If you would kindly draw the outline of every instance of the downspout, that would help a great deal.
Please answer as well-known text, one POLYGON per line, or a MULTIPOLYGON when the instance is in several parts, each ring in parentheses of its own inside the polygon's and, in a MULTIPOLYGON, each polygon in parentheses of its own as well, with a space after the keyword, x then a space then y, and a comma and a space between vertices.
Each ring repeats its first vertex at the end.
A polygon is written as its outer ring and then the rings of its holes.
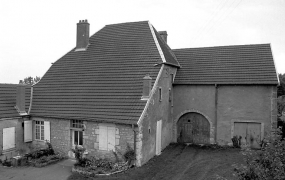
POLYGON ((30 114, 30 112, 32 107, 33 95, 33 86, 31 86, 31 92, 30 99, 30 103, 28 113, 29 116, 30 114))
POLYGON ((217 112, 218 114, 217 110, 218 112, 218 86, 219 85, 215 84, 215 122, 216 120, 215 125, 215 141, 217 144, 217 130, 218 124, 217 126, 218 122, 218 118, 217 120, 218 117, 217 112))
POLYGON ((132 129, 134 133, 134 155, 136 161, 136 132, 134 126, 134 124, 132 124, 132 129))

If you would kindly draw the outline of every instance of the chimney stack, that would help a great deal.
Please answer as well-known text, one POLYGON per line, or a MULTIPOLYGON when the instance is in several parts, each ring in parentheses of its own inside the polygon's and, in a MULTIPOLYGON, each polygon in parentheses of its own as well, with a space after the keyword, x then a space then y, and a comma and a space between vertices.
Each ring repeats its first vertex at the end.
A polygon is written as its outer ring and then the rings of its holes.
POLYGON ((147 100, 149 97, 151 90, 151 85, 152 79, 149 75, 148 73, 143 79, 143 91, 142 98, 140 99, 145 100, 147 100))
POLYGON ((25 107, 25 85, 19 85, 17 86, 16 97, 16 108, 20 115, 24 115, 26 114, 25 107))
POLYGON ((77 38, 76 47, 76 51, 82 51, 86 50, 87 47, 89 43, 89 22, 88 24, 87 20, 82 20, 82 21, 80 20, 78 24, 77 22, 77 38))
POLYGON ((165 42, 166 44, 167 42, 167 35, 168 37, 167 31, 160 31, 158 32, 162 38, 165 42))

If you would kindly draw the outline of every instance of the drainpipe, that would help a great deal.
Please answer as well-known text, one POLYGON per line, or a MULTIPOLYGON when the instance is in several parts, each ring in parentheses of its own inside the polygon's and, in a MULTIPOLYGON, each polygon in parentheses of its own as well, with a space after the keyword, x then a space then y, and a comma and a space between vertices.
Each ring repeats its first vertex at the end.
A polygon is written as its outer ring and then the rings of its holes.
POLYGON ((217 118, 218 114, 217 116, 218 106, 218 86, 219 85, 215 84, 215 122, 216 120, 215 125, 215 140, 217 144, 217 127, 218 119, 217 121, 218 116, 217 118))
POLYGON ((132 129, 134 133, 134 151, 135 155, 134 153, 135 157, 136 157, 136 132, 134 128, 134 124, 132 124, 132 129))

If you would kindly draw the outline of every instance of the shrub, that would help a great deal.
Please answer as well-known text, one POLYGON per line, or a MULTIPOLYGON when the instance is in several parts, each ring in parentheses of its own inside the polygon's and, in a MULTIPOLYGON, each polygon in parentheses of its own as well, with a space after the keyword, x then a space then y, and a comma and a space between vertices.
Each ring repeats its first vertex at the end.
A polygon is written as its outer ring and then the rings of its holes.
POLYGON ((264 145, 263 149, 259 151, 255 151, 247 149, 247 150, 243 152, 246 158, 246 166, 236 167, 235 171, 236 171, 239 178, 239 179, 244 180, 257 180, 264 179, 281 180, 285 179, 285 142, 281 137, 279 131, 278 134, 274 137, 265 145, 264 145))
POLYGON ((80 145, 76 145, 74 149, 71 149, 71 150, 75 155, 75 157, 77 161, 77 163, 82 164, 80 163, 85 163, 81 161, 86 161, 84 160, 83 159, 83 153, 84 153, 86 149, 82 146, 80 145))
POLYGON ((242 137, 240 136, 235 136, 232 138, 233 146, 233 147, 238 148, 242 147, 241 146, 241 141, 242 137))
POLYGON ((125 159, 128 163, 130 165, 132 161, 136 159, 135 154, 135 152, 129 145, 128 143, 127 148, 127 149, 125 153, 124 152, 124 157, 125 159))
POLYGON ((44 156, 48 156, 56 154, 54 152, 54 150, 50 142, 46 141, 47 148, 43 149, 36 149, 30 153, 29 153, 24 156, 28 158, 29 156, 32 159, 36 159, 40 158, 44 156))

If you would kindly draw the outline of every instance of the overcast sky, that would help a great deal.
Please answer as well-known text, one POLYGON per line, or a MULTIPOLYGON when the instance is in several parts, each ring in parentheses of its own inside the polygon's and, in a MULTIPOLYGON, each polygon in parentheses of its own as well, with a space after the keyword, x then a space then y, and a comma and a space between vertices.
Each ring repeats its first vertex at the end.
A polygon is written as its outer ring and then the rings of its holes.
POLYGON ((159 31, 166 30, 168 33, 168 43, 171 48, 180 48, 201 47, 233 45, 271 43, 275 63, 278 73, 285 73, 285 0, 171 0, 82 0, 78 1, 66 0, 36 0, 32 1, 28 0, 2 0, 0 3, 0 21, 1 25, 0 32, 0 83, 18 83, 20 79, 30 76, 38 76, 42 77, 52 64, 70 50, 75 47, 76 41, 76 24, 79 20, 87 19, 90 24, 90 36, 108 24, 149 20, 154 27, 159 31))

